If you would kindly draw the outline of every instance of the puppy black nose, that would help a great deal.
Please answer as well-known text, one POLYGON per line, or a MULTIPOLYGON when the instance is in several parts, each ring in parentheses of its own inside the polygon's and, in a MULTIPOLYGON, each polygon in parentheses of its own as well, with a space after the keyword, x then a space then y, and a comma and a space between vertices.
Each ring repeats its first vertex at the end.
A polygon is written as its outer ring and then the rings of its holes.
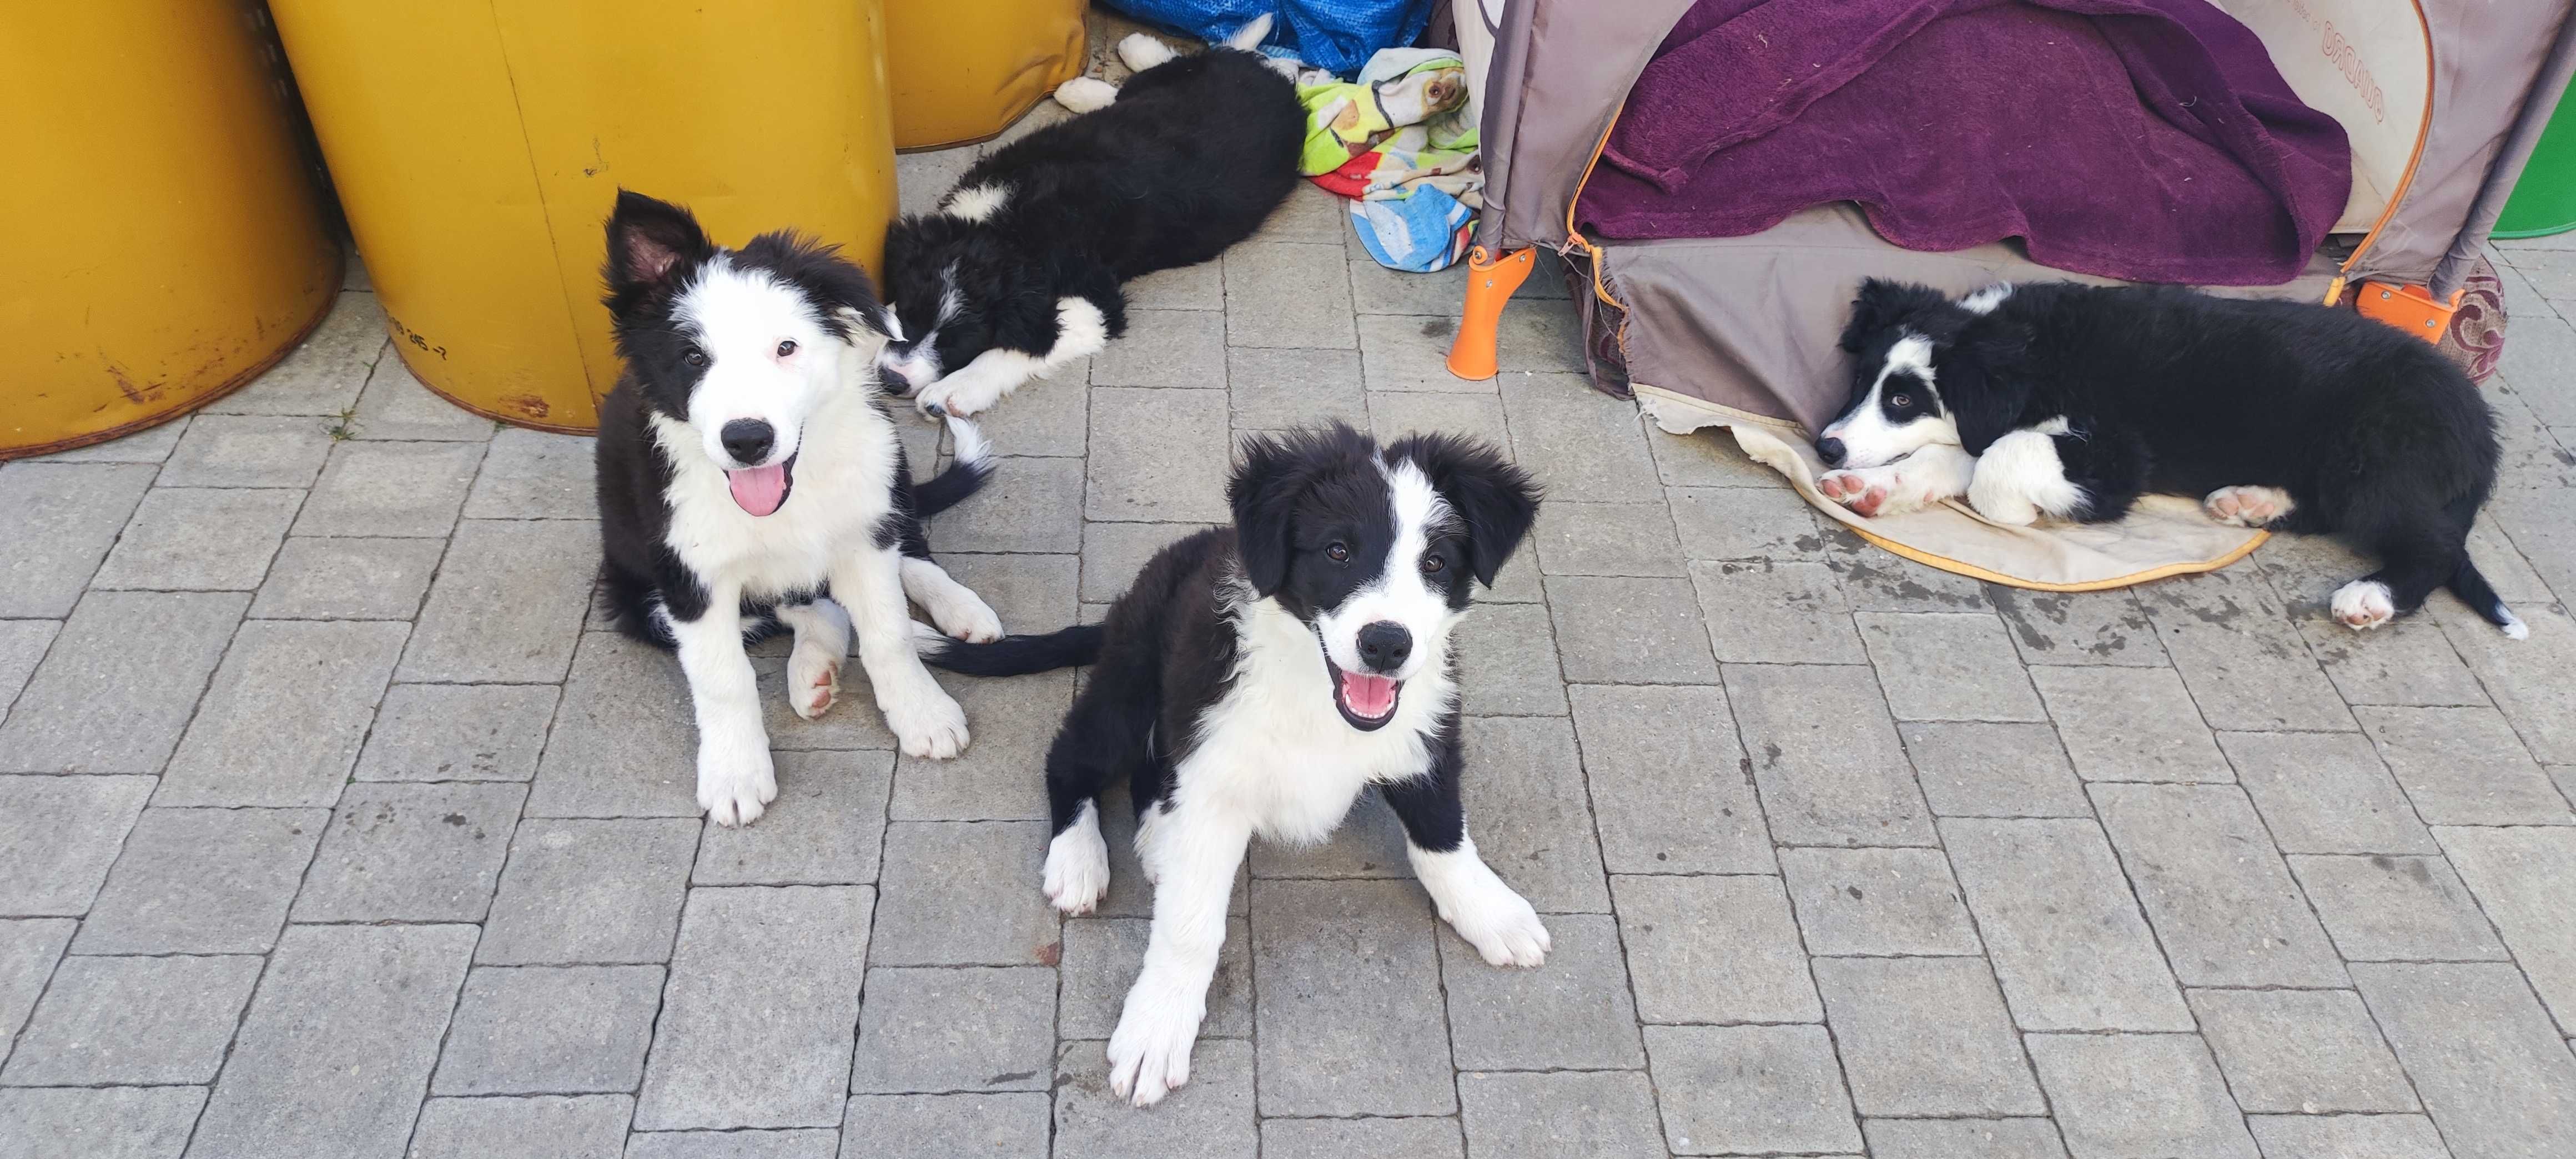
POLYGON ((1409 631, 1401 625, 1387 621, 1378 621, 1363 626, 1357 633, 1356 640, 1358 653, 1365 664, 1381 673, 1400 668, 1410 655, 1412 641, 1409 631))
POLYGON ((881 382, 889 392, 899 397, 910 397, 914 392, 914 386, 902 372, 889 367, 881 367, 878 372, 881 382))
POLYGON ((737 419, 725 423, 719 433, 719 441, 736 462, 747 465, 757 464, 768 455, 775 444, 775 436, 772 427, 764 421, 752 419, 737 419))
POLYGON ((1821 440, 1816 444, 1817 454, 1827 466, 1838 466, 1846 456, 1844 444, 1838 439, 1828 437, 1821 440))

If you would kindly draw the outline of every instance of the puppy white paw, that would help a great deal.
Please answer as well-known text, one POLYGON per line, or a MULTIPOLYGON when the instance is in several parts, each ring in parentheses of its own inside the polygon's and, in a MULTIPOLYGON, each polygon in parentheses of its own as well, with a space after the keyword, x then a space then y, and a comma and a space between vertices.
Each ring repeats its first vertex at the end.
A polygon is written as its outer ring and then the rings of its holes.
POLYGON ((997 615, 982 599, 960 586, 926 604, 925 608, 940 631, 955 639, 971 643, 989 643, 1001 639, 1004 633, 997 615))
POLYGON ((2212 520, 2227 525, 2252 528, 2264 527, 2289 514, 2295 505, 2291 495, 2279 488, 2260 486, 2230 486, 2213 491, 2204 498, 2204 511, 2212 520))
POLYGON ((827 649, 817 646, 800 644, 790 655, 787 667, 787 693, 792 710, 802 719, 811 720, 820 716, 833 705, 838 695, 838 678, 843 662, 841 657, 831 655, 827 649))
POLYGON ((1096 808, 1087 805, 1079 819, 1051 840, 1044 866, 1042 888, 1054 908, 1071 917, 1091 913, 1106 896, 1111 877, 1108 849, 1097 823, 1096 808))
POLYGON ((1065 82, 1055 90, 1054 97, 1060 105, 1077 114, 1092 112, 1114 103, 1118 92, 1117 87, 1097 78, 1087 77, 1076 77, 1065 82))
POLYGON ((1904 474, 1894 467, 1881 467, 1831 471, 1818 479, 1818 489, 1829 499, 1865 517, 1900 513, 1921 508, 1929 502, 1922 488, 1913 486, 1904 474))
POLYGON ((758 819, 777 794, 772 758, 762 739, 755 739, 730 743, 701 743, 698 756, 697 800, 702 811, 720 827, 744 826, 758 819))
POLYGON ((886 696, 880 700, 889 728, 894 732, 905 755, 949 760, 965 750, 970 740, 965 714, 955 700, 924 675, 920 678, 921 690, 886 696))
POLYGON ((2356 630, 2368 630, 2389 622, 2395 615, 2392 592, 2383 582, 2365 579, 2353 581, 2336 590, 2330 601, 2330 611, 2338 622, 2356 630))
POLYGON ((1530 903, 1498 879, 1489 877, 1490 885, 1473 886, 1455 905, 1440 905, 1440 916, 1490 964, 1498 966, 1538 967, 1552 947, 1552 939, 1530 903))
POLYGON ((1150 1106, 1188 1081, 1190 1055, 1203 1014, 1203 1002, 1195 1006, 1177 998, 1146 998, 1147 983, 1142 979, 1130 994, 1121 1019, 1107 1047, 1111 1089, 1138 1107, 1150 1106))
POLYGON ((936 418, 966 418, 983 412, 999 401, 1005 392, 978 381, 970 381, 974 376, 960 374, 947 377, 918 389, 912 398, 916 407, 923 415, 936 418))
POLYGON ((1175 59, 1178 54, 1173 48, 1149 34, 1138 32, 1123 38, 1116 47, 1117 56, 1131 70, 1141 72, 1175 59))

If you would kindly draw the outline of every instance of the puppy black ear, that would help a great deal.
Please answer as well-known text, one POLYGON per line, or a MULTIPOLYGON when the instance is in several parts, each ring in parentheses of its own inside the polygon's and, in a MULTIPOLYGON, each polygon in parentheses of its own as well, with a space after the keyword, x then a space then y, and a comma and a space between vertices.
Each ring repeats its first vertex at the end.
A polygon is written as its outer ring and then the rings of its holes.
POLYGON ((2032 336, 2021 322, 1990 318, 1961 332, 1936 359, 1935 391, 1955 421, 1964 451, 1980 456, 2002 435, 2017 428, 2030 399, 2028 376, 2019 368, 2032 336))
POLYGON ((1307 487, 1308 475, 1296 450, 1284 439, 1274 436, 1256 436, 1245 439, 1240 448, 1240 460, 1228 483, 1227 496, 1236 527, 1239 554, 1248 580, 1257 596, 1268 597, 1284 586, 1292 554, 1292 515, 1296 503, 1307 487))
POLYGON ((1479 582, 1490 589, 1500 569, 1530 530, 1542 496, 1533 478, 1484 442, 1450 434, 1409 435, 1387 449, 1390 462, 1412 461, 1465 523, 1471 569, 1479 582))
POLYGON ((604 275, 612 295, 620 296, 665 285, 675 269, 704 260, 714 249, 692 214, 683 207, 622 189, 606 226, 607 252, 604 275))
POLYGON ((1901 324, 1910 326, 1938 339, 1931 331, 1938 326, 1942 312, 1938 308, 1949 304, 1947 298, 1929 287, 1871 277, 1863 282, 1853 303, 1850 317, 1839 339, 1840 348, 1847 352, 1859 353, 1872 335, 1901 324))

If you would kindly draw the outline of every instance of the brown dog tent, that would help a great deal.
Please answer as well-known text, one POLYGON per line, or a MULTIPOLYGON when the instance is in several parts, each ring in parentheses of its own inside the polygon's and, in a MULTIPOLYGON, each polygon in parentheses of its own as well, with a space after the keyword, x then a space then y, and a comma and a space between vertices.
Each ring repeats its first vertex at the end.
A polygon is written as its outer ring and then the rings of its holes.
MULTIPOLYGON (((1962 293, 1992 282, 2065 278, 2007 242, 1948 252, 1907 251, 1883 241, 1850 203, 1815 206, 1753 236, 1619 242, 1586 237, 1576 224, 1576 203, 1634 83, 1693 0, 1483 0, 1495 19, 1482 116, 1487 185, 1454 373, 1490 376, 1492 322, 1541 245, 1564 253, 1575 278, 1596 385, 1635 397, 1662 429, 1677 434, 1727 426, 1754 456, 1780 469, 1817 505, 1893 551, 1945 568, 2027 586, 2083 590, 2224 565, 2254 547, 2261 535, 2212 525, 2179 500, 2111 528, 2007 528, 1981 522, 1963 506, 1865 521, 1816 495, 1807 440, 1844 402, 1849 370, 1834 343, 1858 282, 1871 275, 1919 281, 1962 293)), ((2343 125, 2352 150, 2352 191, 2341 217, 2306 271, 2281 286, 2226 291, 2352 302, 2365 312, 2431 337, 2492 344, 2494 319, 2459 297, 2503 203, 2576 65, 2576 26, 2566 0, 2212 0, 2257 36, 2298 98, 2343 125)), ((1460 23, 1475 19, 1476 0, 1461 0, 1460 23)))

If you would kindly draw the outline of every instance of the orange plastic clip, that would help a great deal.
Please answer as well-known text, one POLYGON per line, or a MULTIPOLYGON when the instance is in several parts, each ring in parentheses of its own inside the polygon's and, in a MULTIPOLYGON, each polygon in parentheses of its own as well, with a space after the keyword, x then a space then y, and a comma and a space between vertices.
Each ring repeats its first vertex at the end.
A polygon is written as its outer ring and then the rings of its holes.
POLYGON ((1471 248, 1469 259, 1470 272, 1462 319, 1447 359, 1447 368, 1458 378, 1473 380, 1492 379, 1498 371, 1497 347, 1499 320, 1506 303, 1534 269, 1534 249, 1525 248, 1494 259, 1483 246, 1471 248))
POLYGON ((2401 285, 2365 280, 2355 301, 2359 313, 2412 334, 2430 343, 2438 344, 2446 333, 2462 298, 2462 292, 2455 290, 2448 302, 2436 301, 2426 286, 2415 284, 2401 285))

